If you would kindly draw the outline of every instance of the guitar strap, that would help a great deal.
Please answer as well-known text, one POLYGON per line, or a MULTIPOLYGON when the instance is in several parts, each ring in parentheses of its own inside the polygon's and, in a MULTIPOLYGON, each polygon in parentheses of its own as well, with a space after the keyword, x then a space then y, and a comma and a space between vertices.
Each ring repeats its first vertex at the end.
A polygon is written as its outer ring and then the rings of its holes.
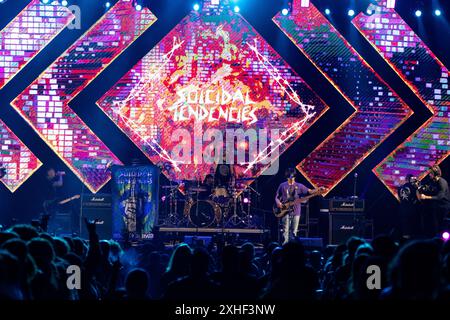
POLYGON ((288 200, 289 201, 293 201, 295 198, 295 186, 293 185, 289 185, 288 192, 288 196, 287 194, 288 200))

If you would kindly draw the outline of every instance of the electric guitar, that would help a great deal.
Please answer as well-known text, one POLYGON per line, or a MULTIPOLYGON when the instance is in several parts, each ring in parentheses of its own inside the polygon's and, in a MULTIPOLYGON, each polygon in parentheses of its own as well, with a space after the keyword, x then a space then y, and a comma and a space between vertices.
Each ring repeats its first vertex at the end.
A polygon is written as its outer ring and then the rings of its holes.
POLYGON ((57 201, 59 200, 50 200, 44 201, 43 205, 45 212, 48 212, 55 208, 59 205, 62 205, 68 203, 72 201, 80 198, 80 195, 75 195, 73 196, 63 200, 57 201))
POLYGON ((327 189, 326 189, 322 187, 318 189, 316 190, 318 191, 311 194, 303 197, 290 201, 283 202, 281 208, 279 208, 275 203, 273 207, 273 212, 276 218, 282 218, 289 214, 295 205, 299 204, 308 200, 313 197, 318 196, 324 194, 327 189))

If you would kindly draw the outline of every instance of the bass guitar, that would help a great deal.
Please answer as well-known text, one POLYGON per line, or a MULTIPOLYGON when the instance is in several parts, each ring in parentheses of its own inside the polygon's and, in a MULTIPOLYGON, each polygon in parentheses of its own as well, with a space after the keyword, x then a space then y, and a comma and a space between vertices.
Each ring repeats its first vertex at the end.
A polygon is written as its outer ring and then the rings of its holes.
POLYGON ((326 189, 322 187, 318 189, 317 190, 317 191, 311 194, 291 201, 287 201, 282 203, 281 208, 277 206, 277 204, 276 203, 273 207, 273 212, 276 218, 283 218, 293 210, 294 206, 306 201, 313 197, 321 195, 325 193, 326 189))

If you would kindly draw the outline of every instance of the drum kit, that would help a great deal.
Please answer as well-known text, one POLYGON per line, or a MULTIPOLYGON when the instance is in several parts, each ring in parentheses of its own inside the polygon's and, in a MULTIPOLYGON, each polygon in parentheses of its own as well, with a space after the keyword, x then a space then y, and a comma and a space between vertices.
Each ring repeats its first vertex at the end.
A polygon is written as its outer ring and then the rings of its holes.
POLYGON ((164 196, 160 199, 164 202, 165 214, 162 224, 166 226, 174 226, 178 227, 191 226, 199 228, 213 227, 218 228, 241 227, 250 228, 254 227, 251 212, 251 199, 253 194, 260 195, 256 190, 244 184, 245 180, 250 180, 249 179, 237 179, 233 185, 225 186, 206 186, 197 181, 184 181, 171 185, 162 186, 164 196))

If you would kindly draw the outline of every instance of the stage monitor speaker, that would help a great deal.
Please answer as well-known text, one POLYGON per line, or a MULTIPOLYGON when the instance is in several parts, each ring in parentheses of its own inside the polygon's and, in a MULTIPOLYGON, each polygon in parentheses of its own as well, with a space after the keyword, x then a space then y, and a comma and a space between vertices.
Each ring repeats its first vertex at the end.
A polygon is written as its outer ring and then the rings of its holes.
POLYGON ((362 237, 363 235, 364 222, 365 218, 362 213, 348 212, 329 212, 329 244, 336 245, 345 243, 350 237, 355 236, 362 237))
POLYGON ((111 194, 97 194, 93 195, 82 195, 82 212, 81 231, 81 235, 83 238, 88 239, 88 232, 85 225, 84 218, 86 218, 91 221, 98 220, 96 228, 97 233, 100 239, 106 239, 108 240, 112 238, 112 198, 111 194))
POLYGON ((49 220, 47 230, 50 234, 54 234, 56 236, 72 236, 73 229, 72 226, 72 213, 70 212, 56 212, 49 220))

